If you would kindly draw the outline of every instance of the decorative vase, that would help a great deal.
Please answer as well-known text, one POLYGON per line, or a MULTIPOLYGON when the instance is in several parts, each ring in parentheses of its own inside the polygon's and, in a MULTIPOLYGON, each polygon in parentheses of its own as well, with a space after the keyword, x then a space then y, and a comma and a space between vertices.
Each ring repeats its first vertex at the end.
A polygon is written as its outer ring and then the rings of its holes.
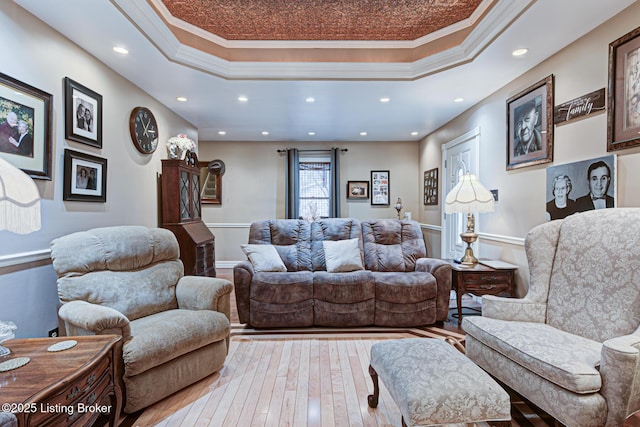
POLYGON ((176 144, 169 144, 168 143, 167 148, 168 155, 170 159, 179 160, 183 160, 186 156, 188 150, 187 149, 183 149, 176 144))

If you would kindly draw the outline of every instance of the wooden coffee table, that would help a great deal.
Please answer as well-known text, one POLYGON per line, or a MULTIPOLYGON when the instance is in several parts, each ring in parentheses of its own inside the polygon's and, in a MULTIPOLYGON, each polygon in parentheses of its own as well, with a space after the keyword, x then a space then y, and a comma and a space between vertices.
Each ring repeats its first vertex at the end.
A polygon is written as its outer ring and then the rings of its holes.
POLYGON ((116 426, 121 409, 122 395, 116 375, 116 362, 120 356, 120 337, 113 335, 99 336, 19 339, 7 340, 2 344, 11 350, 11 354, 0 359, 0 362, 26 357, 30 359, 28 363, 15 369, 0 373, 0 400, 3 412, 12 412, 17 418, 20 426, 40 426, 44 425, 65 426, 91 426, 100 415, 109 415, 109 426, 116 426), (51 345, 68 340, 78 341, 75 346, 65 350, 54 352, 47 350, 51 345))

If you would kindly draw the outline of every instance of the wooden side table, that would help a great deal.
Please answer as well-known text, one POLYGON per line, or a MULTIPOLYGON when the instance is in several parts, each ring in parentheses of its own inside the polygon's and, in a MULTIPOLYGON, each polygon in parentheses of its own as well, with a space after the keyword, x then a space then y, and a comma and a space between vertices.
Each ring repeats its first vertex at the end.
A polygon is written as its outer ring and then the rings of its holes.
POLYGON ((452 265, 452 286, 456 293, 456 297, 458 320, 458 326, 460 326, 462 321, 462 297, 466 292, 477 296, 488 295, 503 295, 512 297, 515 284, 515 276, 516 266, 496 269, 480 263, 471 266, 467 266, 456 263, 449 258, 447 261, 452 265))
POLYGON ((97 336, 21 339, 7 340, 3 344, 12 351, 9 356, 0 359, 2 361, 14 358, 27 357, 31 360, 25 365, 15 369, 0 373, 0 400, 3 412, 14 412, 20 426, 91 426, 100 415, 109 415, 109 426, 117 426, 122 404, 122 395, 116 375, 116 361, 119 356, 121 337, 113 335, 97 336), (47 351, 52 344, 68 340, 78 341, 75 346, 66 350, 55 352, 47 351))

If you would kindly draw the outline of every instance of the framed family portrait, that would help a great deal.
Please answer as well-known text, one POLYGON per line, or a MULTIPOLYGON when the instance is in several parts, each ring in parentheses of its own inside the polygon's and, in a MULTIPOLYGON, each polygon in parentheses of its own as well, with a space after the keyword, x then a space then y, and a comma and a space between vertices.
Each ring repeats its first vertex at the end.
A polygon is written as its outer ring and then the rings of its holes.
POLYGON ((64 178, 63 201, 72 201, 106 202, 107 178, 107 159, 94 156, 88 154, 67 149, 64 150, 64 178))
POLYGON ((607 151, 611 151, 628 148, 640 145, 640 27, 610 43, 609 48, 608 126, 607 151))
POLYGON ((507 161, 506 169, 511 170, 523 167, 552 162, 553 158, 553 123, 554 105, 553 74, 536 83, 517 94, 507 100, 507 161))
POLYGON ((92 146, 102 148, 102 96, 88 88, 65 76, 65 138, 92 146))
POLYGON ((348 181, 347 186, 347 199, 352 200, 365 200, 369 198, 369 181, 348 181))
POLYGON ((434 168, 424 172, 424 205, 438 205, 438 168, 434 168))
POLYGON ((390 183, 389 170, 379 170, 377 171, 371 171, 371 205, 390 206, 390 183))
POLYGON ((4 74, 0 73, 0 157, 26 173, 33 178, 51 180, 52 139, 51 141, 52 112, 51 107, 52 95, 24 83, 4 74))

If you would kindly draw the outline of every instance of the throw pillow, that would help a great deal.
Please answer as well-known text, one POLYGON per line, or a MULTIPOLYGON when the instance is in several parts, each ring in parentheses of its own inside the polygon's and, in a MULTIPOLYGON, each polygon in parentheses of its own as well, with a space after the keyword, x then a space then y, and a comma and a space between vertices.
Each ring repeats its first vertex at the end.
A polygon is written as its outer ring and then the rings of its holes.
POLYGON ((349 272, 359 270, 364 270, 359 245, 359 239, 355 238, 354 239, 331 241, 323 241, 323 246, 327 271, 328 272, 349 272))
POLYGON ((283 272, 287 271, 286 267, 276 249, 273 245, 259 244, 242 244, 241 248, 252 264, 255 271, 258 272, 283 272))

